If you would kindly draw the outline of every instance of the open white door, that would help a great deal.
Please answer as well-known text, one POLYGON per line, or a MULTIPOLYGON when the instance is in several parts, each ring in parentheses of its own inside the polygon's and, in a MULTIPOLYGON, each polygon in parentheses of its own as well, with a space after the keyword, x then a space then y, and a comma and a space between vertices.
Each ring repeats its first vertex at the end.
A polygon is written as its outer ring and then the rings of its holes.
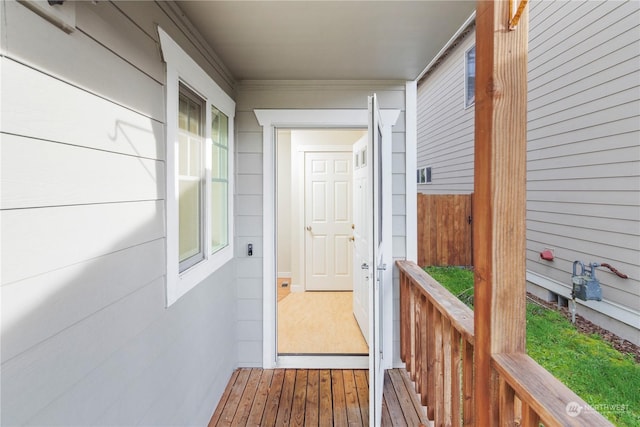
POLYGON ((370 262, 370 249, 372 240, 372 220, 370 207, 373 203, 372 198, 371 186, 369 185, 370 175, 368 153, 367 148, 369 144, 368 135, 365 135, 353 145, 353 158, 352 162, 353 168, 353 223, 352 227, 353 245, 353 310, 354 316, 368 345, 369 341, 369 271, 360 267, 370 262))
MULTIPOLYGON (((369 368, 370 426, 380 426, 383 393, 384 373, 382 362, 384 344, 382 340, 383 334, 382 328, 383 324, 382 301, 383 289, 391 283, 384 283, 386 266, 383 250, 385 246, 383 240, 383 202, 384 186, 383 173, 383 160, 382 151, 386 134, 383 130, 376 95, 368 97, 368 107, 369 113, 367 159, 369 166, 369 173, 371 209, 373 220, 371 226, 370 263, 361 267, 368 267, 369 285, 369 368)), ((387 200, 387 205, 391 202, 387 200)))

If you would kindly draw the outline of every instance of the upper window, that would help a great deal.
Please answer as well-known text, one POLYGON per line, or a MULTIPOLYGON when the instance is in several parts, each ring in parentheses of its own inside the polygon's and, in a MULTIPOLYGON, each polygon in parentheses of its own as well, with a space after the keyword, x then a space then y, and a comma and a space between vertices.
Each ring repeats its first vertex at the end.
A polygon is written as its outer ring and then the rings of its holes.
POLYGON ((432 168, 430 167, 423 167, 417 169, 417 184, 427 184, 432 182, 432 168))
POLYGON ((475 81, 476 69, 475 64, 476 60, 475 55, 475 46, 474 46, 465 52, 465 108, 469 107, 475 103, 475 81))
POLYGON ((167 227, 166 233, 167 293, 167 305, 170 305, 233 257, 233 202, 231 198, 233 194, 233 130, 235 103, 163 30, 159 29, 163 57, 167 65, 166 99, 167 111, 166 193, 167 227))

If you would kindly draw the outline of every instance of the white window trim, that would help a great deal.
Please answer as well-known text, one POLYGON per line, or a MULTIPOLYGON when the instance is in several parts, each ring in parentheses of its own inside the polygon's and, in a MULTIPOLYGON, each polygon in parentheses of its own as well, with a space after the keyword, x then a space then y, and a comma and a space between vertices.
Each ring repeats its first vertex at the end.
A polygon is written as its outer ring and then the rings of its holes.
MULTIPOLYGON (((475 96, 472 102, 468 102, 469 97, 467 80, 468 74, 468 59, 467 61, 469 51, 475 48, 477 46, 474 44, 465 50, 464 57, 464 104, 465 110, 475 105, 475 96)), ((476 53, 474 67, 475 67, 476 77, 477 75, 477 51, 476 53)), ((474 81, 474 89, 475 87, 475 79, 474 81)))
POLYGON ((166 290, 166 305, 169 306, 233 258, 234 224, 233 204, 234 186, 234 129, 235 103, 214 81, 162 28, 158 27, 162 55, 166 65, 166 136, 167 140, 166 151, 166 267, 167 271, 166 290), (177 147, 179 82, 184 84, 203 98, 206 102, 205 109, 206 114, 205 125, 205 155, 209 163, 211 155, 211 106, 215 107, 228 117, 228 211, 228 245, 210 255, 210 230, 208 218, 210 217, 209 190, 211 178, 211 166, 207 163, 206 172, 205 207, 204 260, 181 273, 179 271, 178 223, 178 181, 177 176, 178 164, 177 147))

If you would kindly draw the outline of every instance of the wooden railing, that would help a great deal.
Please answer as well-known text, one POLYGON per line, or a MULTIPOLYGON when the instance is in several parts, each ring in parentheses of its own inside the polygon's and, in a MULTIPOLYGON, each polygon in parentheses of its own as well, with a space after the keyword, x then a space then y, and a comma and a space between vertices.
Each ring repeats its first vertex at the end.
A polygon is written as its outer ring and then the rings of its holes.
MULTIPOLYGON (((422 404, 426 406, 428 418, 433 421, 435 426, 474 426, 474 312, 465 305, 413 262, 397 261, 400 274, 400 336, 401 356, 421 398, 422 404)), ((543 426, 608 426, 613 425, 526 354, 493 354, 492 359, 492 368, 498 384, 490 407, 485 410, 494 412, 497 425, 543 426)))

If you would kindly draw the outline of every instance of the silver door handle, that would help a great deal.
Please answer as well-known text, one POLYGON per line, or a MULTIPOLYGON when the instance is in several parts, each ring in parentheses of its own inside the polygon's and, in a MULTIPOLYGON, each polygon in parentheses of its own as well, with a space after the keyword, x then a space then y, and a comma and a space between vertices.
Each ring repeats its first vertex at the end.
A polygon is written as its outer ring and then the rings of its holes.
POLYGON ((361 269, 366 270, 370 269, 369 268, 369 267, 368 263, 362 263, 361 265, 361 269))
POLYGON ((380 271, 384 271, 388 268, 387 267, 386 263, 384 263, 376 268, 378 269, 376 270, 380 271))
POLYGON ((307 226, 306 229, 306 230, 311 232, 312 231, 312 227, 311 226, 307 226))

